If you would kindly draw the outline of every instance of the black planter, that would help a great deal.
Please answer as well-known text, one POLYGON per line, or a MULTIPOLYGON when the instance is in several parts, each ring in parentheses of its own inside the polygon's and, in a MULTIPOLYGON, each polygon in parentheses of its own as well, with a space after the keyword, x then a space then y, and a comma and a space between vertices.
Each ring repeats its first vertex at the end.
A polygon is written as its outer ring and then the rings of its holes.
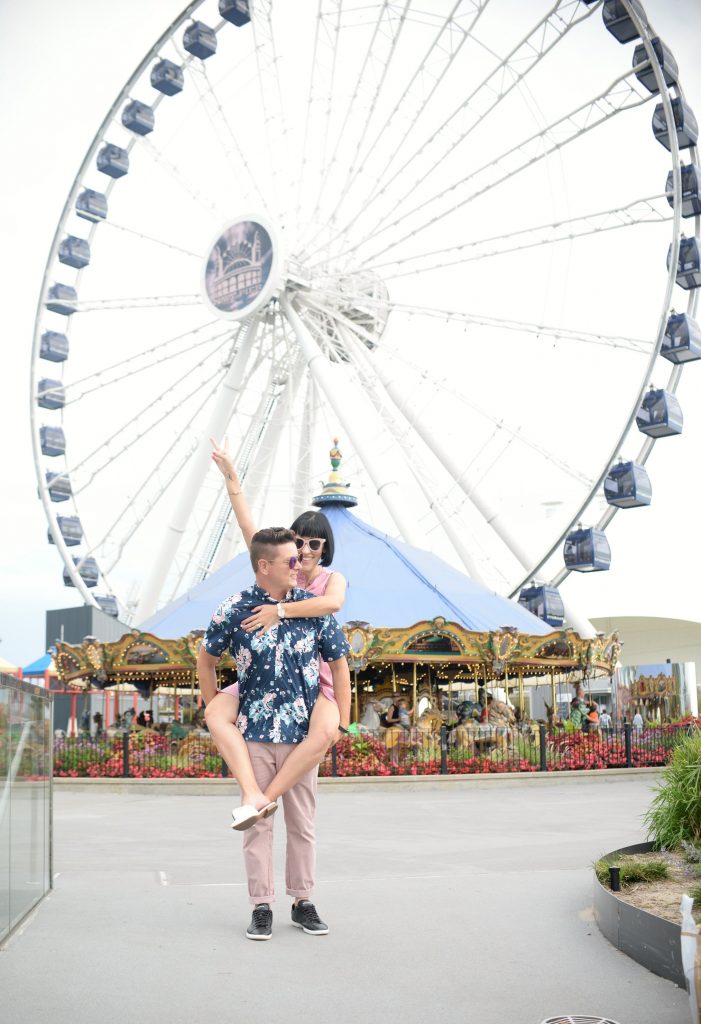
MULTIPOLYGON (((620 899, 594 876, 594 913, 600 931, 614 946, 652 972, 674 983, 685 990, 687 986, 682 966, 681 949, 681 924, 674 924, 655 915, 635 907, 620 899)), ((653 843, 642 843, 613 851, 606 856, 644 854, 653 850, 653 843)))

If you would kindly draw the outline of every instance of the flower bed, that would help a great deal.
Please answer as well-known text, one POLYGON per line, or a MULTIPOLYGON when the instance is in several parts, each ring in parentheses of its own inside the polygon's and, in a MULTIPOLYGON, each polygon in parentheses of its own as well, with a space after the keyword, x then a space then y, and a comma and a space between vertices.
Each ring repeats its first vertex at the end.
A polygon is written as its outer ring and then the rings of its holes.
MULTIPOLYGON (((447 745, 442 761, 440 738, 412 732, 401 745, 387 746, 378 734, 345 735, 320 765, 320 775, 337 777, 535 772, 541 770, 540 736, 537 728, 534 734, 500 737, 491 750, 478 750, 475 746, 455 747, 447 745)), ((151 730, 135 731, 129 733, 127 751, 127 773, 125 767, 124 737, 120 735, 98 739, 74 738, 56 740, 54 750, 54 776, 78 778, 110 777, 159 778, 206 778, 222 776, 222 761, 209 735, 196 731, 177 741, 151 730)), ((630 732, 630 761, 627 756, 626 737, 622 730, 589 734, 561 729, 546 736, 544 754, 545 769, 551 772, 588 769, 601 770, 623 767, 656 767, 666 765, 678 741, 701 726, 701 721, 688 719, 678 723, 630 732)))

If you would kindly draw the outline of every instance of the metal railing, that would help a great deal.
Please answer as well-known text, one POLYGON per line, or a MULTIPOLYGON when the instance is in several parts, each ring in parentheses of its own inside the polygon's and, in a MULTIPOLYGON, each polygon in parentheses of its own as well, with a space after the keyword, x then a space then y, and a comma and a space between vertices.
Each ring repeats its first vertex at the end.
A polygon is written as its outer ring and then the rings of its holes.
MULTIPOLYGON (((437 733, 426 733, 417 728, 360 732, 343 737, 328 753, 320 767, 320 775, 328 777, 567 771, 579 769, 662 766, 668 761, 677 742, 697 725, 687 722, 634 729, 629 723, 587 733, 565 727, 551 730, 538 722, 523 729, 487 725, 443 727, 437 733)), ((186 731, 180 726, 176 734, 136 728, 95 737, 57 738, 54 747, 54 775, 72 777, 189 778, 224 777, 229 773, 207 731, 197 729, 186 731)))
POLYGON ((52 701, 50 693, 39 687, 0 673, 0 941, 14 930, 52 886, 52 701))

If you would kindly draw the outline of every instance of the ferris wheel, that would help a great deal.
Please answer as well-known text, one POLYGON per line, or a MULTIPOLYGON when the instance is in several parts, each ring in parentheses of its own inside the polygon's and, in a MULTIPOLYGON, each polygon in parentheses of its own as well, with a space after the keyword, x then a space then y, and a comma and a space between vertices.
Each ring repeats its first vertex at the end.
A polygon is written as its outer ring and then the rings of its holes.
POLYGON ((636 0, 517 2, 513 0, 324 0, 303 5, 254 0, 198 0, 189 4, 153 45, 111 106, 75 176, 49 252, 35 323, 31 384, 32 431, 39 492, 67 583, 85 599, 135 624, 215 571, 237 552, 239 542, 207 439, 228 435, 242 481, 260 523, 289 523, 325 479, 330 441, 341 435, 344 467, 365 518, 410 543, 433 549, 486 584, 558 619, 552 591, 569 572, 607 569, 611 557, 604 529, 618 510, 649 504, 652 486, 645 466, 655 441, 681 432, 683 418, 675 393, 684 363, 701 358, 701 333, 694 319, 701 277, 696 119, 681 89, 676 61, 636 0))

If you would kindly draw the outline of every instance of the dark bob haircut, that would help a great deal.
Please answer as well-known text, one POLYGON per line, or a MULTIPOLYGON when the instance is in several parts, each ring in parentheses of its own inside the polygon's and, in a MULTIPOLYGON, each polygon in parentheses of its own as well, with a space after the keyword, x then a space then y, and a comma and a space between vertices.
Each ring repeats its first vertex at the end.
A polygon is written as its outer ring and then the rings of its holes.
POLYGON ((289 529, 298 536, 306 538, 317 538, 325 540, 319 564, 325 567, 331 565, 334 555, 334 541, 333 532, 328 519, 321 511, 306 511, 296 518, 289 529))

